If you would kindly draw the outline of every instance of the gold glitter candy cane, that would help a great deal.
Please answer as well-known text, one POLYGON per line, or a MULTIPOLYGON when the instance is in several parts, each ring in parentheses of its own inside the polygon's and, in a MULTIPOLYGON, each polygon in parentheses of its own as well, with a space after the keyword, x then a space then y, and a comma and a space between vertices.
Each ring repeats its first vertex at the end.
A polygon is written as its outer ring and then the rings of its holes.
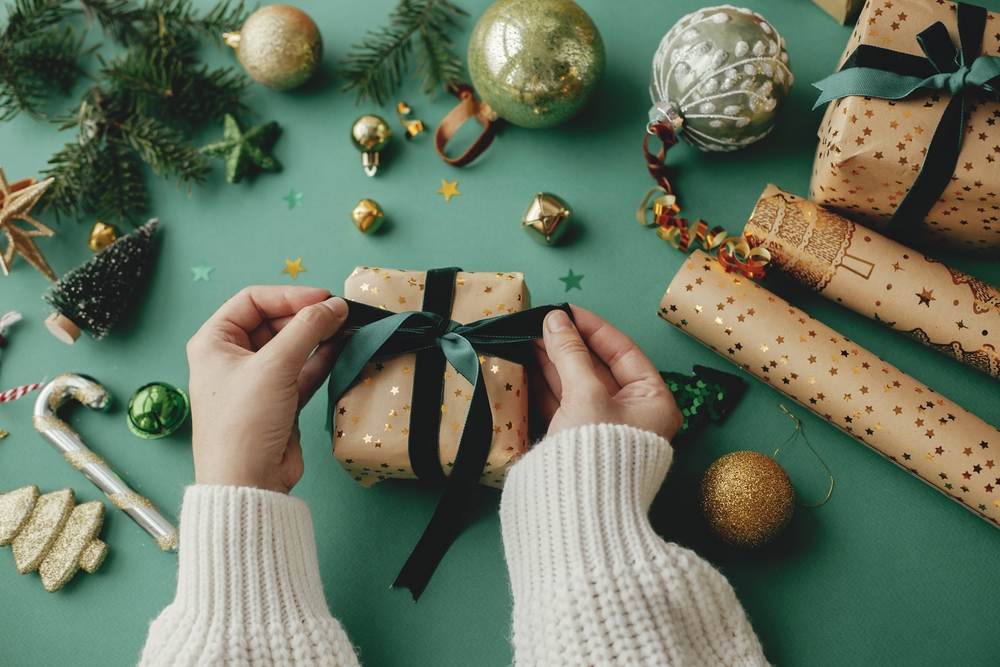
POLYGON ((68 462, 81 471, 118 507, 124 511, 151 535, 161 549, 169 551, 177 550, 178 531, 149 500, 134 491, 111 468, 105 461, 86 446, 75 431, 57 416, 58 409, 68 401, 74 399, 91 409, 102 410, 110 404, 110 396, 104 388, 91 378, 75 374, 63 374, 42 388, 35 404, 33 420, 36 430, 58 450, 68 462))

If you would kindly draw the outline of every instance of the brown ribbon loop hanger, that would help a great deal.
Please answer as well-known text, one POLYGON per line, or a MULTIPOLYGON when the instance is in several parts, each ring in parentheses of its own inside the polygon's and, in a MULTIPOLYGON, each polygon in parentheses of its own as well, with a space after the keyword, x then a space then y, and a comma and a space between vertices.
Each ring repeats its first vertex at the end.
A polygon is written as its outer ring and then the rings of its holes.
POLYGON ((459 167, 469 164, 482 154, 491 144, 500 126, 501 122, 495 111, 487 104, 475 97, 472 87, 467 84, 462 84, 452 81, 447 85, 447 90, 460 99, 459 104, 448 113, 435 130, 435 148, 440 158, 447 163, 459 167), (454 158, 448 157, 444 151, 448 143, 461 126, 469 119, 474 119, 484 128, 474 142, 460 155, 454 158))

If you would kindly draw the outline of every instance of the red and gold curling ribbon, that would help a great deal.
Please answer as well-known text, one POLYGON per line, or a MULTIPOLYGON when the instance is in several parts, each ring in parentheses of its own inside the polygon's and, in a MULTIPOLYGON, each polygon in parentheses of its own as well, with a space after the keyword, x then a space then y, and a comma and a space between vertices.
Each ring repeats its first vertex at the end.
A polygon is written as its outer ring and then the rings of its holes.
POLYGON ((765 275, 765 269, 771 258, 770 252, 765 248, 758 246, 754 248, 744 236, 734 236, 725 239, 719 248, 717 255, 718 262, 725 268, 727 273, 737 273, 754 280, 761 280, 765 275))

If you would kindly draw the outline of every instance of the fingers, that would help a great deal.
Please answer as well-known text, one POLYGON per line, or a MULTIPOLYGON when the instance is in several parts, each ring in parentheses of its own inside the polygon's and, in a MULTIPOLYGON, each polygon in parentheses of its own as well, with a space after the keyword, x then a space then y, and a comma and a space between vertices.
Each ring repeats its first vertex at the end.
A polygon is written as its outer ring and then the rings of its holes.
POLYGON ((209 324, 234 326, 240 330, 248 333, 254 330, 265 320, 294 315, 306 307, 322 302, 330 297, 330 291, 318 288, 290 286, 252 286, 244 289, 224 304, 209 320, 209 324))
MULTIPOLYGON (((560 400, 566 400, 567 396, 591 392, 602 387, 592 362, 589 349, 571 320, 565 312, 557 310, 546 315, 543 326, 543 338, 547 357, 557 372, 560 389, 560 400)), ((551 370, 547 375, 552 386, 551 370)))
MULTIPOLYGON (((547 426, 560 405, 559 401, 542 371, 541 364, 530 364, 529 379, 532 399, 538 409, 541 416, 547 426)), ((545 361, 549 362, 546 356, 545 361)), ((544 350, 540 353, 544 355, 544 350)))
POLYGON ((321 343, 315 351, 304 364, 297 379, 299 399, 298 407, 300 410, 306 405, 328 376, 335 360, 339 341, 334 340, 321 343))
MULTIPOLYGON (((554 395, 558 400, 561 396, 561 384, 558 373, 546 354, 544 340, 536 338, 534 350, 537 365, 542 375, 549 385, 554 395)), ((610 396, 617 395, 621 388, 608 366, 595 354, 591 350, 590 357, 596 374, 610 396)))
POLYGON ((572 305, 574 319, 586 344, 609 368, 619 385, 623 387, 629 384, 653 378, 659 379, 658 371, 638 346, 625 334, 595 314, 572 305))
POLYGON ((290 370, 297 376, 314 350, 322 343, 337 333, 347 318, 348 310, 347 303, 341 298, 333 297, 324 301, 302 308, 258 353, 290 370))

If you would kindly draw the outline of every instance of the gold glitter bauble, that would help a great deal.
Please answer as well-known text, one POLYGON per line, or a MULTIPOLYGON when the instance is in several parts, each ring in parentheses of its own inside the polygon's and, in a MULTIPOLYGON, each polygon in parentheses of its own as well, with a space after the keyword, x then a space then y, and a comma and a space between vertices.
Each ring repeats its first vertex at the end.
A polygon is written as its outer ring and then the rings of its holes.
POLYGON ((278 4, 264 7, 251 14, 238 33, 227 33, 223 35, 227 44, 236 50, 239 61, 249 76, 262 85, 279 90, 290 90, 303 84, 313 75, 322 58, 323 45, 322 38, 316 25, 308 15, 295 7, 278 4))
POLYGON ((381 226, 384 219, 384 213, 381 207, 374 201, 370 199, 362 199, 353 210, 351 214, 351 219, 360 231, 364 234, 374 234, 381 226))
POLYGON ((785 470, 772 458, 758 452, 738 451, 721 457, 708 468, 702 480, 700 490, 700 502, 704 516, 711 530, 726 543, 740 547, 758 547, 772 540, 784 530, 793 515, 795 503, 795 490, 785 470))

